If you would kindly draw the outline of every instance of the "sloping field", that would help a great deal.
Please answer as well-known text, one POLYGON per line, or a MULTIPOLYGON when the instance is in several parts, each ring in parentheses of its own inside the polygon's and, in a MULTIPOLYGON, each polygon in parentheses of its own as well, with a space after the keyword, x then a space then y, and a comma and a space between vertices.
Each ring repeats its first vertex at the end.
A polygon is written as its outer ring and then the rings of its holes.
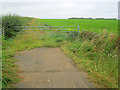
POLYGON ((118 31, 118 20, 102 20, 88 19, 40 19, 38 20, 44 24, 45 25, 46 25, 50 26, 48 25, 53 26, 80 26, 80 30, 84 30, 89 31, 97 32, 105 30, 112 32, 110 31, 117 33, 118 31))

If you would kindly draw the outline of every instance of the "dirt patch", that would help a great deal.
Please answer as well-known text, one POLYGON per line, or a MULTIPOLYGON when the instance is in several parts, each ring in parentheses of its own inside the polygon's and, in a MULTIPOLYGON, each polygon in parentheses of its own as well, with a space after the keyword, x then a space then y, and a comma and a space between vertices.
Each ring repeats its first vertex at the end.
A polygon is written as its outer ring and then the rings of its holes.
POLYGON ((20 82, 15 85, 15 87, 20 88, 92 88, 94 87, 93 83, 89 82, 88 81, 86 78, 87 77, 87 73, 85 73, 76 68, 76 66, 75 66, 70 58, 63 54, 59 48, 35 48, 37 49, 28 50, 20 52, 19 53, 15 58, 19 60, 15 63, 19 65, 20 69, 22 72, 20 74, 23 78, 20 82))

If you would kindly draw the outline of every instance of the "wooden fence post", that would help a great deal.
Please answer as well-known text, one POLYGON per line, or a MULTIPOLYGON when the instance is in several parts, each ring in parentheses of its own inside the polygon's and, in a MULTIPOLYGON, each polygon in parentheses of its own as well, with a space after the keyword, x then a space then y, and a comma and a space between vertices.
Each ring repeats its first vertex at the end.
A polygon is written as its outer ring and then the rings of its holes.
POLYGON ((2 36, 6 35, 5 34, 4 27, 0 29, 2 36))

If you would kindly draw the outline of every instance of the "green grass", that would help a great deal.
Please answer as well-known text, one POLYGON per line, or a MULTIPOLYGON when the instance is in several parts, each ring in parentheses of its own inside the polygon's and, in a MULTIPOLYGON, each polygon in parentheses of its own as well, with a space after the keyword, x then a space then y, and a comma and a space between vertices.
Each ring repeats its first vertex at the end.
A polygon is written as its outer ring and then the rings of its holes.
POLYGON ((118 31, 118 20, 102 20, 88 19, 40 19, 38 20, 44 24, 44 25, 57 26, 80 26, 80 30, 84 30, 87 31, 85 30, 90 31, 97 32, 105 30, 105 29, 111 32, 111 31, 117 33, 118 31))
MULTIPOLYGON (((65 54, 69 56, 78 67, 80 69, 84 71, 88 72, 90 80, 96 82, 97 86, 97 87, 108 88, 117 88, 118 86, 118 57, 117 50, 118 50, 116 41, 117 41, 118 36, 117 35, 113 33, 103 32, 100 33, 86 32, 85 31, 80 33, 79 34, 77 37, 70 36, 69 33, 65 33, 55 32, 57 33, 47 30, 49 31, 40 31, 36 30, 37 33, 33 33, 32 31, 27 31, 22 33, 18 35, 17 36, 16 38, 7 40, 3 40, 3 83, 3 87, 13 87, 10 85, 16 83, 19 81, 19 77, 18 73, 19 69, 17 67, 14 63, 15 61, 14 57, 17 52, 17 51, 21 51, 27 49, 29 50, 33 48, 46 47, 59 47, 65 54)), ((39 22, 41 20, 33 19, 31 23, 28 24, 31 25, 35 25, 33 26, 40 25, 44 25, 43 23, 39 22)), ((54 26, 57 24, 53 25, 54 26)))

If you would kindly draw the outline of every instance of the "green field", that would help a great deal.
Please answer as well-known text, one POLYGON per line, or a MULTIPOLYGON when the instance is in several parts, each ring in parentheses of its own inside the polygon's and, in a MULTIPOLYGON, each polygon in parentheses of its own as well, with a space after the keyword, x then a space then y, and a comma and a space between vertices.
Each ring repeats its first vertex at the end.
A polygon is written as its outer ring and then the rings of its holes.
POLYGON ((88 19, 39 19, 39 21, 45 25, 54 26, 80 26, 80 30, 90 31, 97 32, 102 30, 102 31, 106 29, 107 30, 111 32, 111 31, 117 33, 118 31, 118 20, 102 20, 88 19))

